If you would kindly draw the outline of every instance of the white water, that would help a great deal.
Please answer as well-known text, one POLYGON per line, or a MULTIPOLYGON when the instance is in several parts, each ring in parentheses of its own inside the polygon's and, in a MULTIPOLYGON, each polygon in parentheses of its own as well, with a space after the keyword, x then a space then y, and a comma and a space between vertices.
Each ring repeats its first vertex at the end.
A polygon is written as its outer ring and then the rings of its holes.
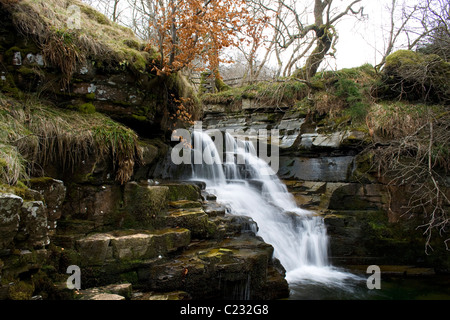
POLYGON ((328 257, 328 238, 323 219, 312 212, 299 208, 296 204, 295 200, 267 163, 256 156, 255 148, 251 142, 237 140, 225 132, 225 147, 227 151, 222 162, 213 140, 204 132, 193 132, 194 152, 199 156, 200 148, 203 155, 204 163, 192 165, 193 179, 206 181, 207 190, 217 196, 217 201, 228 205, 232 214, 251 217, 259 226, 258 235, 274 247, 274 254, 287 271, 286 278, 290 284, 305 281, 323 283, 332 286, 338 286, 346 279, 354 277, 354 275, 339 270, 330 265, 328 257), (195 151, 195 146, 203 146, 195 151), (238 160, 243 160, 237 164, 238 160))

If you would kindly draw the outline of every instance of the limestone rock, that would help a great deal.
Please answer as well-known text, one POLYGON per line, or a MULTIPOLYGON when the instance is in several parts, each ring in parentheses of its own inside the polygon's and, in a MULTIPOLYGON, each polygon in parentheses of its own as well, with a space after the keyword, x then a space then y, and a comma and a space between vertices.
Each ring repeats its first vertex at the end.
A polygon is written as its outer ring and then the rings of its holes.
POLYGON ((313 139, 312 146, 320 148, 332 148, 336 149, 340 147, 344 140, 350 136, 350 132, 334 132, 330 134, 319 134, 313 139))
POLYGON ((366 185, 353 183, 351 184, 343 185, 335 190, 332 195, 330 201, 328 208, 335 210, 371 210, 384 209, 388 200, 387 187, 383 185, 366 185))
POLYGON ((18 235, 16 237, 24 248, 30 249, 37 248, 42 248, 49 244, 50 240, 48 234, 47 209, 42 201, 31 201, 29 202, 24 202, 21 211, 21 218, 18 235))
POLYGON ((23 203, 23 199, 15 195, 11 194, 0 194, 0 252, 5 249, 6 249, 12 244, 13 240, 16 235, 18 231, 21 211, 21 207, 23 203))
POLYGON ((107 301, 115 300, 119 301, 120 300, 125 300, 125 297, 116 294, 102 293, 100 294, 98 294, 89 299, 90 300, 109 300, 107 301))
MULTIPOLYGON (((120 190, 120 186, 116 185, 103 184, 99 185, 82 185, 75 184, 70 186, 62 209, 63 211, 63 215, 70 215, 70 220, 82 220, 91 222, 96 227, 114 223, 116 218, 116 214, 120 206, 121 199, 120 190)), ((90 228, 84 231, 86 233, 90 231, 90 228)), ((66 222, 60 221, 61 224, 66 222)))
POLYGON ((120 300, 131 299, 132 295, 132 284, 128 283, 124 283, 122 284, 115 284, 99 287, 92 288, 79 291, 79 295, 81 296, 81 300, 120 300))
POLYGON ((95 234, 93 235, 76 241, 76 247, 81 256, 81 260, 84 265, 100 265, 104 263, 107 258, 112 258, 112 248, 110 248, 110 244, 112 236, 108 234, 95 234))
POLYGON ((219 242, 210 241, 195 243, 191 245, 174 261, 157 264, 149 268, 139 268, 138 276, 147 291, 170 292, 182 289, 191 295, 193 299, 216 299, 236 299, 240 298, 253 299, 275 299, 289 296, 288 286, 283 273, 276 270, 272 259, 273 247, 266 244, 254 236, 243 235, 238 237, 229 239, 219 242), (277 289, 273 291, 272 286, 277 289), (278 272, 278 277, 274 274, 278 272))
POLYGON ((30 182, 31 189, 35 190, 42 194, 43 198, 47 208, 48 214, 48 223, 49 231, 52 235, 56 230, 56 221, 60 219, 62 214, 62 204, 65 199, 66 195, 66 188, 64 185, 63 181, 58 180, 50 178, 39 178, 35 179, 31 179, 30 182))
POLYGON ((135 182, 130 182, 125 185, 124 200, 125 209, 137 222, 151 224, 155 218, 164 214, 167 208, 167 203, 169 196, 169 187, 165 186, 156 186, 142 185, 135 182))
POLYGON ((169 211, 168 216, 164 218, 165 224, 171 227, 179 227, 189 229, 192 233, 193 238, 205 238, 212 234, 216 231, 216 226, 208 220, 208 215, 204 212, 202 208, 193 208, 189 209, 176 209, 169 211))
POLYGON ((112 238, 111 243, 113 250, 113 256, 117 259, 121 260, 124 259, 136 259, 145 258, 149 249, 152 239, 152 235, 146 234, 135 234, 127 236, 112 238))
POLYGON ((77 240, 77 250, 81 256, 81 261, 86 265, 101 265, 105 263, 124 260, 132 260, 151 259, 168 253, 189 245, 191 238, 191 233, 188 229, 166 229, 153 232, 138 232, 131 230, 123 230, 100 234, 95 234, 82 239, 77 240))
POLYGON ((280 165, 279 176, 283 179, 294 179, 310 181, 337 182, 346 182, 349 178, 354 157, 350 156, 334 157, 307 158, 303 157, 294 157, 282 156, 280 159, 280 165))

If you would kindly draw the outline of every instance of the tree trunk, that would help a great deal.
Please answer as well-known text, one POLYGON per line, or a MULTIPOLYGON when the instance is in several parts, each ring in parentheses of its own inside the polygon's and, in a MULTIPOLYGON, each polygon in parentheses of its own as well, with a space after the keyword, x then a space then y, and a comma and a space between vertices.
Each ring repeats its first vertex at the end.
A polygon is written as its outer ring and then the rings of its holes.
POLYGON ((306 80, 308 80, 314 76, 317 72, 321 63, 330 49, 333 41, 333 37, 332 33, 328 32, 328 29, 325 25, 315 29, 317 39, 317 43, 316 47, 307 60, 305 66, 305 71, 306 80))

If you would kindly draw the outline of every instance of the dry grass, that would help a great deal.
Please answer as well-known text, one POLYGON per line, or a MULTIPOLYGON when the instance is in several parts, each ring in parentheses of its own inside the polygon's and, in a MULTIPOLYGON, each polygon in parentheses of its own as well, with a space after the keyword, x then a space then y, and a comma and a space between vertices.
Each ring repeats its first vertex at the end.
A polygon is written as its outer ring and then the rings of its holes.
POLYGON ((42 48, 46 62, 61 69, 63 76, 63 82, 66 86, 77 65, 84 62, 87 58, 91 58, 102 61, 113 62, 123 65, 130 65, 133 71, 143 72, 150 59, 150 53, 144 50, 145 46, 133 33, 130 29, 118 25, 110 21, 106 17, 89 6, 77 0, 26 0, 16 1, 0 0, 1 7, 11 14, 13 22, 19 31, 34 38, 37 44, 42 48), (79 24, 82 29, 70 28, 74 12, 69 7, 74 5, 78 7, 81 19, 79 24))
POLYGON ((426 240, 425 247, 427 252, 432 249, 431 244, 432 236, 437 235, 444 238, 446 247, 450 251, 450 239, 446 233, 450 224, 448 209, 450 202, 447 177, 450 171, 450 110, 446 107, 414 104, 398 102, 393 102, 375 105, 367 119, 368 126, 375 132, 373 145, 367 150, 374 155, 374 163, 378 168, 379 173, 384 176, 391 185, 406 186, 406 192, 404 196, 408 200, 408 204, 402 207, 405 215, 423 214, 424 223, 417 228, 423 229, 426 240))
POLYGON ((75 111, 63 110, 47 106, 32 98, 22 103, 12 100, 8 100, 0 95, 0 155, 1 165, 0 180, 5 183, 13 185, 31 173, 39 172, 41 168, 50 163, 58 163, 66 170, 73 170, 83 161, 90 157, 98 159, 110 159, 116 172, 116 180, 122 183, 128 182, 133 173, 134 164, 140 161, 142 155, 142 151, 138 144, 138 136, 130 129, 118 124, 103 114, 83 114, 75 111))
POLYGON ((345 106, 342 100, 338 98, 334 95, 324 91, 317 93, 314 97, 314 109, 319 115, 323 115, 327 114, 330 118, 334 118, 339 116, 345 108, 345 106))
POLYGON ((373 104, 366 120, 369 127, 379 134, 377 136, 391 139, 402 138, 410 135, 416 132, 420 128, 428 122, 426 115, 430 107, 425 105, 412 104, 396 101, 387 103, 379 104, 373 104))

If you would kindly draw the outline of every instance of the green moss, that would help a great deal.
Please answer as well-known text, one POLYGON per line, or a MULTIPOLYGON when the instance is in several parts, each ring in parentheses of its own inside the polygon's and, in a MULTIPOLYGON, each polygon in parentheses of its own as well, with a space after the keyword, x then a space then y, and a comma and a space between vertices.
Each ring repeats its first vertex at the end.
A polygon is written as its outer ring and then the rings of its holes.
POLYGON ((91 100, 95 100, 96 96, 97 95, 93 92, 91 93, 86 94, 86 99, 91 100))
POLYGON ((90 19, 92 19, 96 21, 100 24, 105 25, 110 25, 112 24, 110 20, 104 15, 92 8, 86 5, 81 5, 81 12, 86 15, 90 19))
POLYGON ((5 159, 1 158, 0 159, 0 169, 7 168, 8 164, 5 159))
POLYGON ((169 191, 169 196, 168 200, 170 201, 187 200, 192 201, 196 201, 200 199, 200 191, 198 187, 193 185, 187 184, 176 184, 172 185, 168 185, 169 191))
POLYGON ((34 191, 29 188, 22 182, 18 182, 15 186, 11 186, 6 184, 1 184, 0 182, 0 192, 9 193, 15 194, 16 195, 20 197, 25 201, 42 201, 43 199, 42 195, 41 194, 34 191))
POLYGON ((9 288, 9 298, 13 300, 30 300, 33 294, 34 290, 34 285, 24 281, 20 281, 16 283, 9 288))
POLYGON ((368 112, 369 104, 364 101, 364 96, 361 85, 354 81, 346 78, 340 78, 335 85, 336 89, 336 95, 341 98, 345 99, 348 106, 346 113, 350 115, 354 120, 359 121, 364 120, 368 112))
POLYGON ((22 93, 17 87, 15 83, 14 78, 12 74, 8 74, 5 76, 5 80, 0 80, 0 91, 6 94, 6 95, 18 98, 21 98, 22 94, 22 93))
POLYGON ((146 68, 150 64, 149 53, 142 51, 138 51, 134 49, 127 47, 126 48, 122 48, 121 50, 123 54, 123 58, 124 60, 120 63, 124 66, 127 66, 131 68, 133 69, 131 70, 137 71, 141 73, 145 72, 146 68))
POLYGON ((143 49, 141 43, 133 39, 125 39, 124 41, 123 39, 123 44, 132 49, 138 50, 139 51, 143 49))
POLYGON ((38 74, 36 70, 32 68, 28 68, 28 67, 23 66, 21 67, 16 71, 19 73, 25 76, 34 75, 38 74))
POLYGON ((423 63, 423 55, 409 50, 398 50, 387 57, 386 60, 385 68, 398 68, 402 66, 416 67, 417 66, 423 63))
POLYGON ((97 111, 96 110, 95 106, 91 103, 87 103, 80 105, 76 107, 78 111, 84 114, 93 114, 97 111))
POLYGON ((378 90, 383 96, 390 98, 399 98, 411 101, 423 101, 429 103, 447 103, 450 99, 450 92, 448 89, 448 80, 450 76, 450 64, 438 56, 433 54, 428 55, 408 50, 400 50, 393 53, 386 58, 386 63, 383 70, 383 81, 384 85, 379 87, 378 90))
POLYGON ((216 77, 215 82, 215 86, 218 92, 221 92, 226 91, 231 89, 231 87, 226 84, 221 77, 216 77))
POLYGON ((143 116, 141 116, 133 114, 132 117, 134 119, 140 121, 146 121, 147 119, 147 117, 143 116))

